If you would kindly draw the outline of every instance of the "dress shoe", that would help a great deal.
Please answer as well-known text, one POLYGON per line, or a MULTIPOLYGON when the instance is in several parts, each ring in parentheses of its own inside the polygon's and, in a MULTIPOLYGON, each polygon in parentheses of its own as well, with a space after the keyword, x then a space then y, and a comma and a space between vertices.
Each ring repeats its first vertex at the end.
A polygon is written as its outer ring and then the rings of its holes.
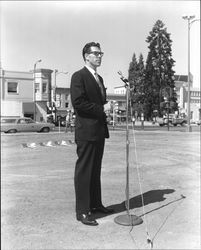
POLYGON ((89 214, 80 214, 78 215, 77 216, 77 220, 81 222, 86 225, 92 226, 96 226, 98 225, 97 221, 91 218, 89 214))
POLYGON ((107 208, 103 206, 99 206, 101 207, 94 208, 93 207, 91 211, 92 213, 95 212, 100 212, 106 214, 110 214, 114 212, 114 209, 110 208, 107 208))

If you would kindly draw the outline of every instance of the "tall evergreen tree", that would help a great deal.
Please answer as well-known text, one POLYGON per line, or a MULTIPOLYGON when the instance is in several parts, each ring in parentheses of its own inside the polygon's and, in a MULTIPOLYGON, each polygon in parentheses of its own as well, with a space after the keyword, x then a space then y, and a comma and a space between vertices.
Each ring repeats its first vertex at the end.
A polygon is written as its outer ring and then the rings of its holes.
POLYGON ((137 65, 137 61, 135 53, 134 52, 132 59, 132 61, 130 63, 128 73, 128 80, 130 84, 131 88, 133 88, 134 87, 136 83, 136 79, 137 65))
POLYGON ((141 102, 144 101, 144 97, 143 96, 145 93, 144 85, 145 75, 145 70, 144 61, 142 53, 141 52, 139 57, 138 64, 138 75, 137 73, 138 82, 137 87, 138 85, 138 91, 139 95, 143 95, 141 97, 141 102))
POLYGON ((133 114, 137 113, 139 115, 143 112, 144 94, 144 63, 143 56, 144 55, 140 54, 138 62, 134 53, 132 60, 132 61, 130 64, 129 71, 129 75, 128 79, 131 87, 131 99, 133 114))
POLYGON ((148 118, 151 118, 154 110, 160 111, 160 103, 164 100, 164 96, 168 97, 169 101, 176 102, 176 94, 174 90, 175 86, 174 81, 174 72, 173 67, 175 62, 172 58, 172 48, 171 50, 172 40, 170 39, 170 35, 161 20, 158 20, 155 24, 152 30, 146 40, 147 43, 149 43, 149 50, 146 62, 145 73, 145 104, 146 114, 148 118))

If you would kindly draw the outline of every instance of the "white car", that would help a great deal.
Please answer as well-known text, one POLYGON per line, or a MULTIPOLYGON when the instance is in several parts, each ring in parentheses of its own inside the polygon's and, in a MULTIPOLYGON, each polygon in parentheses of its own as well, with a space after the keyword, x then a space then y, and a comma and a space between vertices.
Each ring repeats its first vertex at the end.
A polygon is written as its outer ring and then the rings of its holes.
POLYGON ((9 133, 24 132, 49 132, 49 131, 54 129, 55 125, 51 123, 41 122, 36 122, 34 121, 30 118, 23 117, 21 118, 2 118, 1 121, 1 132, 9 133))

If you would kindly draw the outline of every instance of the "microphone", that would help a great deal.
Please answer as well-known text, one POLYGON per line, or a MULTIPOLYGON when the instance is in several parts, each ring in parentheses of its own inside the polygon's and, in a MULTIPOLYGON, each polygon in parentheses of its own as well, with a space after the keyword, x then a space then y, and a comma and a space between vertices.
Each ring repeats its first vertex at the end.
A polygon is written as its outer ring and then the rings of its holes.
POLYGON ((121 76, 120 78, 124 83, 128 84, 129 83, 128 79, 126 79, 123 75, 121 71, 116 72, 121 76))

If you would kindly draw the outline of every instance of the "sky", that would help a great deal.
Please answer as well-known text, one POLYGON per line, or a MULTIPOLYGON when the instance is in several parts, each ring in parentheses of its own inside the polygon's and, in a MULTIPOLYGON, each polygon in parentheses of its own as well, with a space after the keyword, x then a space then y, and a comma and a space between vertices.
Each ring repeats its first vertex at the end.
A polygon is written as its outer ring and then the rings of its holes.
MULTIPOLYGON (((182 18, 183 15, 195 15, 196 19, 200 19, 200 1, 166 1, 164 0, 146 1, 141 0, 137 1, 128 1, 0 1, 1 29, 1 66, 4 70, 21 71, 28 71, 33 70, 35 62, 40 59, 43 60, 37 64, 37 68, 56 69, 60 72, 68 72, 68 74, 57 74, 57 87, 69 87, 72 74, 83 67, 84 63, 82 56, 82 49, 86 43, 94 41, 101 43, 101 48, 104 53, 101 66, 98 70, 99 74, 103 77, 108 93, 114 93, 114 87, 118 87, 123 85, 117 73, 120 69, 125 77, 128 77, 128 69, 134 52, 138 58, 141 52, 146 62, 148 51, 148 44, 146 40, 156 21, 160 19, 165 25, 172 41, 172 58, 176 61, 174 68, 175 74, 188 75, 188 26, 187 21, 182 18)), ((190 32, 190 70, 194 78, 193 86, 200 89, 200 21, 196 21, 191 25, 190 32)))

